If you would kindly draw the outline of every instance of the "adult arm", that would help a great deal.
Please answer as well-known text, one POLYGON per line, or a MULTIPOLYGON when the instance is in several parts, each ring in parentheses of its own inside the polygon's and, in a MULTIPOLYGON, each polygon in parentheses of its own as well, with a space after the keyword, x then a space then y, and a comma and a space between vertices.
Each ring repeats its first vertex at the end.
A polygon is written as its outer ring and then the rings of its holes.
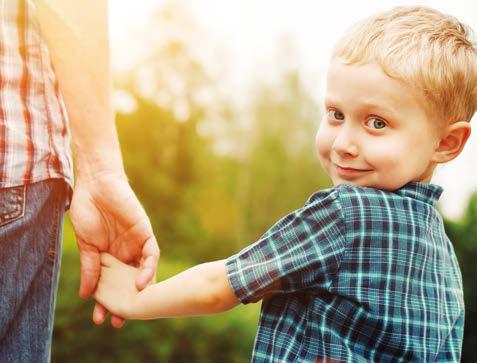
MULTIPOLYGON (((76 180, 71 207, 71 218, 77 239, 81 262, 80 296, 87 297, 93 294, 100 275, 100 251, 107 251, 122 261, 141 267, 136 280, 137 289, 142 289, 154 278, 159 256, 159 250, 148 218, 128 183, 123 166, 118 138, 115 127, 115 117, 111 99, 112 86, 109 53, 108 24, 108 0, 35 0, 40 27, 47 43, 66 107, 72 132, 76 174, 76 180)), ((98 324, 104 321, 107 311, 97 304, 93 318, 98 324)), ((112 319, 113 325, 120 327, 123 322, 119 319, 112 319)))

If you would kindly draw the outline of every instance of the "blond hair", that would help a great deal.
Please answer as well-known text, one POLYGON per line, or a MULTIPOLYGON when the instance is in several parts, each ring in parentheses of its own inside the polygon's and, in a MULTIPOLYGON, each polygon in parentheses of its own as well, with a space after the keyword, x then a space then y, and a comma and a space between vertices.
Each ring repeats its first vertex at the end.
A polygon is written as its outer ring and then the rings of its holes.
POLYGON ((348 31, 335 47, 332 57, 347 64, 378 63, 388 76, 405 82, 423 91, 426 100, 430 103, 431 109, 437 111, 440 118, 448 122, 463 120, 469 122, 477 108, 477 49, 475 40, 471 38, 472 30, 453 17, 425 7, 398 7, 389 11, 359 22, 348 31))

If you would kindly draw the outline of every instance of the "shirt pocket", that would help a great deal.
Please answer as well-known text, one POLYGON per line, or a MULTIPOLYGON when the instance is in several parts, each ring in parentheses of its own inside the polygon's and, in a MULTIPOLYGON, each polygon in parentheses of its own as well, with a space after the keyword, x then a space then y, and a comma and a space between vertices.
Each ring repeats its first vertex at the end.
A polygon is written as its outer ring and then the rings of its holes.
POLYGON ((25 210, 25 194, 26 186, 17 186, 19 187, 4 188, 0 189, 0 227, 4 226, 10 223, 23 217, 25 210))

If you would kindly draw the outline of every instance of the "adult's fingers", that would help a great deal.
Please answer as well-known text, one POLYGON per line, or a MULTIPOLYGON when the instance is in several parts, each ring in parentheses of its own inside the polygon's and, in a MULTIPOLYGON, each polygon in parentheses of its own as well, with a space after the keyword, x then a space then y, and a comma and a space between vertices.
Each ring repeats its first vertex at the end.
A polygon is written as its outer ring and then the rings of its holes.
POLYGON ((156 240, 154 236, 151 236, 144 244, 142 250, 142 261, 143 261, 142 265, 149 268, 156 270, 160 255, 160 250, 156 240))
POLYGON ((110 267, 114 265, 117 261, 111 254, 105 253, 104 252, 100 254, 100 257, 101 265, 106 267, 110 267))
POLYGON ((160 255, 160 251, 155 238, 151 237, 144 245, 142 251, 142 255, 140 267, 140 271, 136 279, 136 288, 140 290, 144 289, 149 283, 154 282, 158 263, 160 255))
POLYGON ((79 246, 80 260, 81 264, 80 271, 80 288, 79 293, 80 297, 85 298, 91 296, 94 292, 99 279, 100 273, 100 256, 99 251, 95 248, 80 242, 79 246))
POLYGON ((141 269, 137 277, 136 278, 136 287, 138 291, 142 290, 150 284, 154 280, 155 276, 155 271, 149 268, 144 268, 146 269, 141 269))

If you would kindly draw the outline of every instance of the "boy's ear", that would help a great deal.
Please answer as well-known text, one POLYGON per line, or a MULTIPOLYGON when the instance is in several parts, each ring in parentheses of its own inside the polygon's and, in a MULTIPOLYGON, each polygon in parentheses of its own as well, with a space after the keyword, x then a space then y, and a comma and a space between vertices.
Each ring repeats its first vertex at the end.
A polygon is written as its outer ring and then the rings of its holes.
POLYGON ((465 121, 457 121, 448 126, 443 135, 434 153, 433 161, 437 163, 444 163, 452 160, 458 156, 461 152, 467 141, 471 133, 471 127, 469 122, 465 121))

